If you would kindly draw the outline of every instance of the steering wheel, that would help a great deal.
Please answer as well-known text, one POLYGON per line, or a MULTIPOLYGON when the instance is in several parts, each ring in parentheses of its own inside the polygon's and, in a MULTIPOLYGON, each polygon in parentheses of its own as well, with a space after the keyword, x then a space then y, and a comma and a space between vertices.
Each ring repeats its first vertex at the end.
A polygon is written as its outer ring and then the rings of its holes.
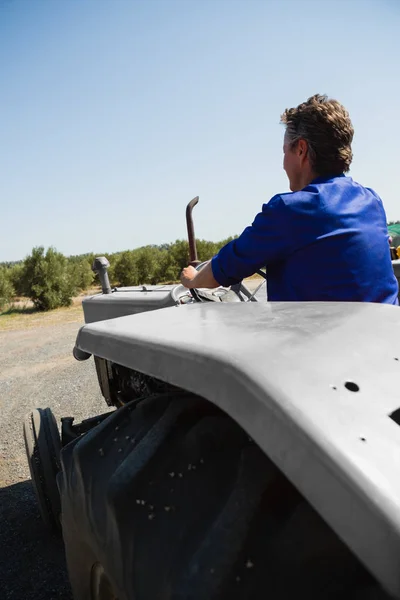
MULTIPOLYGON (((253 292, 250 291, 242 281, 229 287, 220 286, 216 288, 190 288, 189 290, 193 298, 197 302, 251 302, 249 301, 257 302, 255 295, 260 286, 253 292)), ((205 261, 194 267, 198 272, 210 261, 205 261)))

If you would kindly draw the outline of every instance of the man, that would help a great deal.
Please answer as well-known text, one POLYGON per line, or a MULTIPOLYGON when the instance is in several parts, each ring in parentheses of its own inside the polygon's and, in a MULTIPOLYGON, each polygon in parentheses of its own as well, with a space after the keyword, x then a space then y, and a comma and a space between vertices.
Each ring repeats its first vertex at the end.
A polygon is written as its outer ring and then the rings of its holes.
POLYGON ((386 216, 380 197, 372 190, 364 187, 343 174, 349 171, 352 158, 351 144, 354 132, 347 110, 338 102, 317 94, 295 108, 286 109, 281 118, 286 127, 283 149, 284 155, 283 166, 289 180, 291 192, 275 195, 238 238, 229 243, 199 272, 189 266, 182 270, 181 281, 185 287, 208 288, 233 285, 266 265, 268 298, 272 301, 356 301, 398 304, 398 284, 393 272, 389 248, 386 216))

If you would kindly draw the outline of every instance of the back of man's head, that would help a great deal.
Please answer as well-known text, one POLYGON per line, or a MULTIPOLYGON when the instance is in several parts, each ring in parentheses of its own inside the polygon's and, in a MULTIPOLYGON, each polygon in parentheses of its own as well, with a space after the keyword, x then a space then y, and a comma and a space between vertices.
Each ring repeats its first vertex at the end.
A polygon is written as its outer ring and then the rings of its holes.
POLYGON ((316 94, 295 108, 286 109, 281 117, 281 122, 286 125, 286 134, 291 146, 295 146, 299 139, 304 139, 308 145, 309 158, 314 172, 319 176, 333 176, 349 171, 353 156, 351 147, 354 131, 348 112, 337 100, 330 99, 325 95, 316 94))

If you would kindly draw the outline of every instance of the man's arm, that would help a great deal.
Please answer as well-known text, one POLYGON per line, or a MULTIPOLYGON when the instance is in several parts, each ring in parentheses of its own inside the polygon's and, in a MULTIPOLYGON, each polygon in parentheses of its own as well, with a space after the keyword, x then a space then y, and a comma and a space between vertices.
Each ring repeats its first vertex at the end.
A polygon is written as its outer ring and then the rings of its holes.
POLYGON ((238 238, 234 239, 222 248, 217 255, 213 257, 211 264, 213 275, 220 285, 229 286, 238 282, 251 275, 261 268, 283 260, 291 250, 292 244, 288 233, 290 218, 280 195, 272 197, 269 203, 263 205, 262 211, 257 214, 251 226, 247 227, 238 238))
POLYGON ((230 286, 255 273, 258 269, 285 258, 291 249, 291 243, 287 234, 288 222, 288 215, 281 197, 277 194, 269 203, 264 205, 262 211, 256 217, 252 225, 246 228, 239 237, 233 240, 223 247, 201 271, 197 273, 192 267, 187 267, 182 273, 180 282, 187 287, 204 287, 230 286))
POLYGON ((211 265, 211 261, 208 261, 202 268, 200 271, 196 271, 195 267, 189 266, 183 269, 180 278, 182 285, 188 288, 214 288, 220 285, 214 278, 212 269, 211 265))

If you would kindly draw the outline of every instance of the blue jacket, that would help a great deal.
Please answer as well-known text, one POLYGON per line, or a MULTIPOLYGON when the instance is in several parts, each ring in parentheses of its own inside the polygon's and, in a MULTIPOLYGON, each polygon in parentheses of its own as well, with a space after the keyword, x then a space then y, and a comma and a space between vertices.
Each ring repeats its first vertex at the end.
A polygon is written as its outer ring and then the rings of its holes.
POLYGON ((363 187, 345 175, 335 177, 315 179, 300 192, 277 194, 263 207, 251 226, 247 227, 240 236, 225 246, 211 261, 214 277, 221 285, 228 286, 239 281, 266 265, 268 297, 270 301, 355 301, 397 304, 398 284, 392 268, 388 239, 386 216, 381 199, 373 190, 363 187))

